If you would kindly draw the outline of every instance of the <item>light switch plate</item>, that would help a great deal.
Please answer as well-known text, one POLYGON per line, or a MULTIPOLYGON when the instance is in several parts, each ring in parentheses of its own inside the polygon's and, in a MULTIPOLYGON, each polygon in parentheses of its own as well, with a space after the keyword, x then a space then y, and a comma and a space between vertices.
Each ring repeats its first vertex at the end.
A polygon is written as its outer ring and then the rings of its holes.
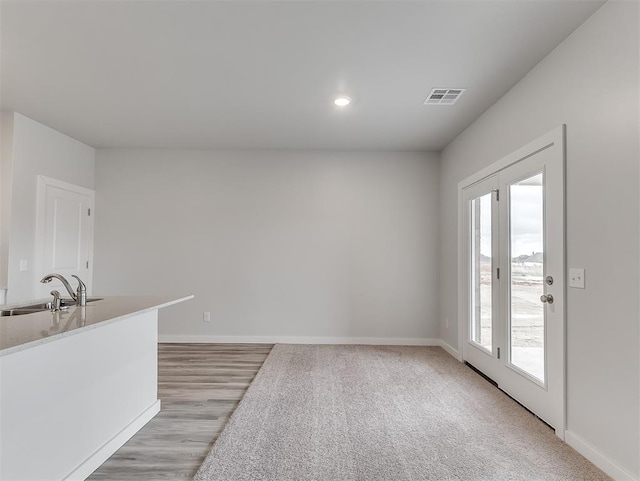
POLYGON ((28 261, 27 259, 23 259, 19 261, 19 271, 22 272, 26 272, 28 269, 28 261))
POLYGON ((576 288, 585 289, 585 270, 582 268, 569 268, 569 287, 576 288))

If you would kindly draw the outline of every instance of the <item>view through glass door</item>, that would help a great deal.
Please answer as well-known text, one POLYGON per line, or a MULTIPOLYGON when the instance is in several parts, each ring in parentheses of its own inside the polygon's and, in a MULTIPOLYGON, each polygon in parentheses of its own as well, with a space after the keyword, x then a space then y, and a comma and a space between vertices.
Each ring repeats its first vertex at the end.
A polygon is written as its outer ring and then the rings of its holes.
POLYGON ((509 331, 508 342, 511 364, 544 384, 545 380, 545 309, 541 299, 544 294, 544 196, 543 173, 537 173, 530 177, 509 185, 509 248, 509 283, 508 287, 509 305, 509 331))
POLYGON ((461 257, 464 267, 461 290, 465 298, 463 314, 464 326, 463 356, 466 361, 496 382, 499 387, 556 429, 557 436, 564 437, 564 166, 563 130, 559 129, 502 160, 494 169, 481 172, 466 185, 461 184, 461 210, 463 246, 461 257))
POLYGON ((499 248, 498 239, 498 206, 496 201, 498 193, 498 176, 494 175, 477 183, 465 190, 465 203, 469 209, 467 215, 469 262, 469 281, 468 286, 469 306, 468 341, 474 349, 467 350, 466 360, 491 378, 497 375, 497 365, 494 361, 498 356, 500 334, 500 325, 496 321, 499 314, 499 290, 496 283, 498 262, 497 253, 499 248))

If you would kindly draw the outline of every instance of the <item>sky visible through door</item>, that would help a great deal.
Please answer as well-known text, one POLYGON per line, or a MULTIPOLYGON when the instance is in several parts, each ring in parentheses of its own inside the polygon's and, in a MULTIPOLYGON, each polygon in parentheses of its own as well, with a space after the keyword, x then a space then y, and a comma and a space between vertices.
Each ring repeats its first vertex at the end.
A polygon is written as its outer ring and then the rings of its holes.
POLYGON ((545 311, 539 297, 544 294, 543 276, 544 272, 543 258, 544 246, 544 197, 543 176, 541 173, 509 186, 510 226, 509 240, 510 248, 510 278, 509 295, 510 303, 509 310, 510 314, 509 333, 511 363, 544 383, 545 379, 545 311))
MULTIPOLYGON (((510 322, 508 339, 510 343, 511 363, 544 383, 544 309, 539 297, 543 294, 543 256, 544 250, 543 219, 543 174, 537 174, 510 186, 508 191, 510 206, 509 227, 510 269, 509 304, 510 322)), ((472 340, 490 352, 492 348, 492 275, 493 271, 492 236, 492 194, 487 194, 472 201, 472 223, 473 227, 472 252, 474 259, 472 277, 473 312, 472 317, 472 340)))

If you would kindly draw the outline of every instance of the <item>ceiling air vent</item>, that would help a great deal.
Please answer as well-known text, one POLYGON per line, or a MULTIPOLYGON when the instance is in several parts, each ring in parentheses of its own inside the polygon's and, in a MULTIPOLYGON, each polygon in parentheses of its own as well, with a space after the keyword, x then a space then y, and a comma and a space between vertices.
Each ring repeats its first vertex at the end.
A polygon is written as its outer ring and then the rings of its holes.
POLYGON ((465 91, 465 89, 433 89, 427 98, 424 102, 424 105, 453 105, 465 91))

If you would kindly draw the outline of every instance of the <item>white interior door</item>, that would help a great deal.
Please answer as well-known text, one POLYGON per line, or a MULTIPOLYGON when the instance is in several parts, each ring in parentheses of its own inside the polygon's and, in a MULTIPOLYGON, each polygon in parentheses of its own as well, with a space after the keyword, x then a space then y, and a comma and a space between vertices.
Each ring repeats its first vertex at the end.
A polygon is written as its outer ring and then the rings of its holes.
POLYGON ((557 436, 564 437, 564 357, 565 353, 564 276, 564 129, 558 129, 506 158, 461 185, 462 253, 461 289, 463 296, 463 358, 495 381, 499 387, 555 428, 557 436))
POLYGON ((51 290, 56 288, 63 296, 68 297, 67 291, 58 280, 45 284, 39 282, 44 275, 51 273, 57 273, 67 277, 75 289, 76 282, 68 277, 75 274, 87 284, 87 291, 91 292, 93 261, 93 241, 94 191, 39 175, 38 180, 38 226, 36 232, 36 292, 40 298, 48 297, 51 290))

